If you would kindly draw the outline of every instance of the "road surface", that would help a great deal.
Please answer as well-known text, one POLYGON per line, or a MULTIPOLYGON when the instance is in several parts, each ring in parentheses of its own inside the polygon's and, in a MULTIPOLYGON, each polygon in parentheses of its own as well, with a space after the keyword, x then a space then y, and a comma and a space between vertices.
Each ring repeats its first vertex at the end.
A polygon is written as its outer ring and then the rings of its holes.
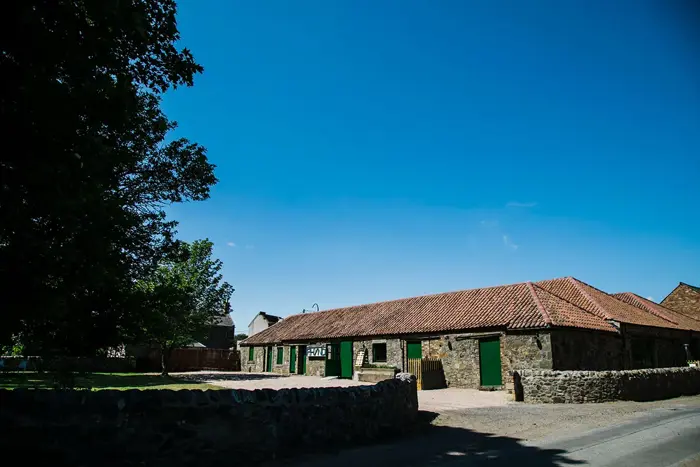
POLYGON ((298 467, 318 467, 330 465, 334 467, 405 466, 534 466, 584 466, 601 467, 605 466, 626 467, 693 467, 700 466, 700 408, 696 407, 675 408, 653 410, 624 423, 581 433, 533 441, 523 441, 509 437, 477 432, 464 428, 444 426, 431 426, 423 433, 388 444, 363 447, 337 453, 282 463, 298 467))

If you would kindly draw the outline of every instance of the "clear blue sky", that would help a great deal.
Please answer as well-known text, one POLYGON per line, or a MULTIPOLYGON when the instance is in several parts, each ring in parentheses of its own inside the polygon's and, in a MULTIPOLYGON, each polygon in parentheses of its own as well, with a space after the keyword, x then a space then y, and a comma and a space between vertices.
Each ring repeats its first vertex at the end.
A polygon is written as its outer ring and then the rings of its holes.
POLYGON ((681 281, 700 285, 700 41, 687 12, 660 1, 343 1, 180 1, 179 25, 183 42, 206 69, 192 87, 168 94, 163 102, 166 113, 181 124, 177 133, 205 145, 220 180, 209 201, 172 207, 183 240, 207 237, 216 243, 216 255, 225 262, 225 277, 236 289, 232 303, 237 326, 242 330, 258 310, 286 316, 318 303, 322 309, 423 294, 571 275, 610 292, 631 291, 660 300, 681 281))

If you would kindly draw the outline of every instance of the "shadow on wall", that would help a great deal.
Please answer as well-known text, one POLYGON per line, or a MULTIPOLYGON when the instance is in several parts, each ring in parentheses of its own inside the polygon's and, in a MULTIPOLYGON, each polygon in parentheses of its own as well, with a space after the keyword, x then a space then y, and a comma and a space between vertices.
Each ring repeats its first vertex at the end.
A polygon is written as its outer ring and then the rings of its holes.
POLYGON ((285 377, 286 376, 275 374, 238 373, 213 373, 199 372, 195 374, 189 374, 177 375, 177 378, 183 380, 200 382, 211 381, 248 381, 268 379, 276 379, 285 377))
POLYGON ((424 428, 414 435, 399 439, 394 442, 380 445, 369 446, 338 452, 333 455, 318 456, 295 462, 283 464, 292 467, 319 467, 331 465, 335 467, 355 467, 360 465, 364 467, 393 465, 410 466, 454 466, 458 465, 498 467, 538 467, 580 465, 584 462, 568 458, 563 450, 547 449, 524 445, 518 439, 473 431, 468 429, 428 425, 438 415, 430 412, 419 412, 424 428))

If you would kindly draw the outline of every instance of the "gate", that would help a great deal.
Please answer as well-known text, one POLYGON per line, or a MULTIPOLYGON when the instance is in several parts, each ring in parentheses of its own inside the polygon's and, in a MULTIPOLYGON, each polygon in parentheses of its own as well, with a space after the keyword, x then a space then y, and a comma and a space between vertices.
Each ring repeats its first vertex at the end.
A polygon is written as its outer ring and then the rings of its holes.
POLYGON ((441 359, 428 359, 408 358, 408 372, 416 376, 418 390, 425 390, 441 388, 446 386, 445 381, 442 363, 441 359))

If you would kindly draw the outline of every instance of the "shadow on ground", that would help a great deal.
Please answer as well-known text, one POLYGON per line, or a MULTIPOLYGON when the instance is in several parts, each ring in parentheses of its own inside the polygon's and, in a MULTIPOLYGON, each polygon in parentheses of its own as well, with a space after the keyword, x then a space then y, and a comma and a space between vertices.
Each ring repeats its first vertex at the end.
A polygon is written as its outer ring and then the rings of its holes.
POLYGON ((329 465, 334 467, 379 466, 385 467, 393 465, 408 466, 445 466, 532 467, 580 465, 584 462, 567 458, 565 450, 546 449, 525 445, 518 439, 473 431, 468 429, 428 425, 438 414, 420 412, 422 428, 415 434, 387 443, 343 450, 336 453, 299 459, 290 459, 273 464, 300 467, 319 467, 329 465))
POLYGON ((200 382, 219 381, 248 381, 268 379, 276 379, 286 377, 282 375, 272 374, 246 373, 213 373, 199 372, 194 374, 181 374, 177 375, 178 379, 183 380, 200 382))
MULTIPOLYGON (((104 388, 143 388, 161 386, 177 386, 177 389, 185 389, 189 386, 196 388, 200 383, 196 381, 151 374, 122 374, 92 373, 82 374, 76 373, 71 376, 71 387, 99 389, 104 388)), ((51 372, 40 373, 32 372, 24 372, 20 373, 0 373, 0 389, 24 388, 51 389, 56 387, 66 376, 51 372)))

